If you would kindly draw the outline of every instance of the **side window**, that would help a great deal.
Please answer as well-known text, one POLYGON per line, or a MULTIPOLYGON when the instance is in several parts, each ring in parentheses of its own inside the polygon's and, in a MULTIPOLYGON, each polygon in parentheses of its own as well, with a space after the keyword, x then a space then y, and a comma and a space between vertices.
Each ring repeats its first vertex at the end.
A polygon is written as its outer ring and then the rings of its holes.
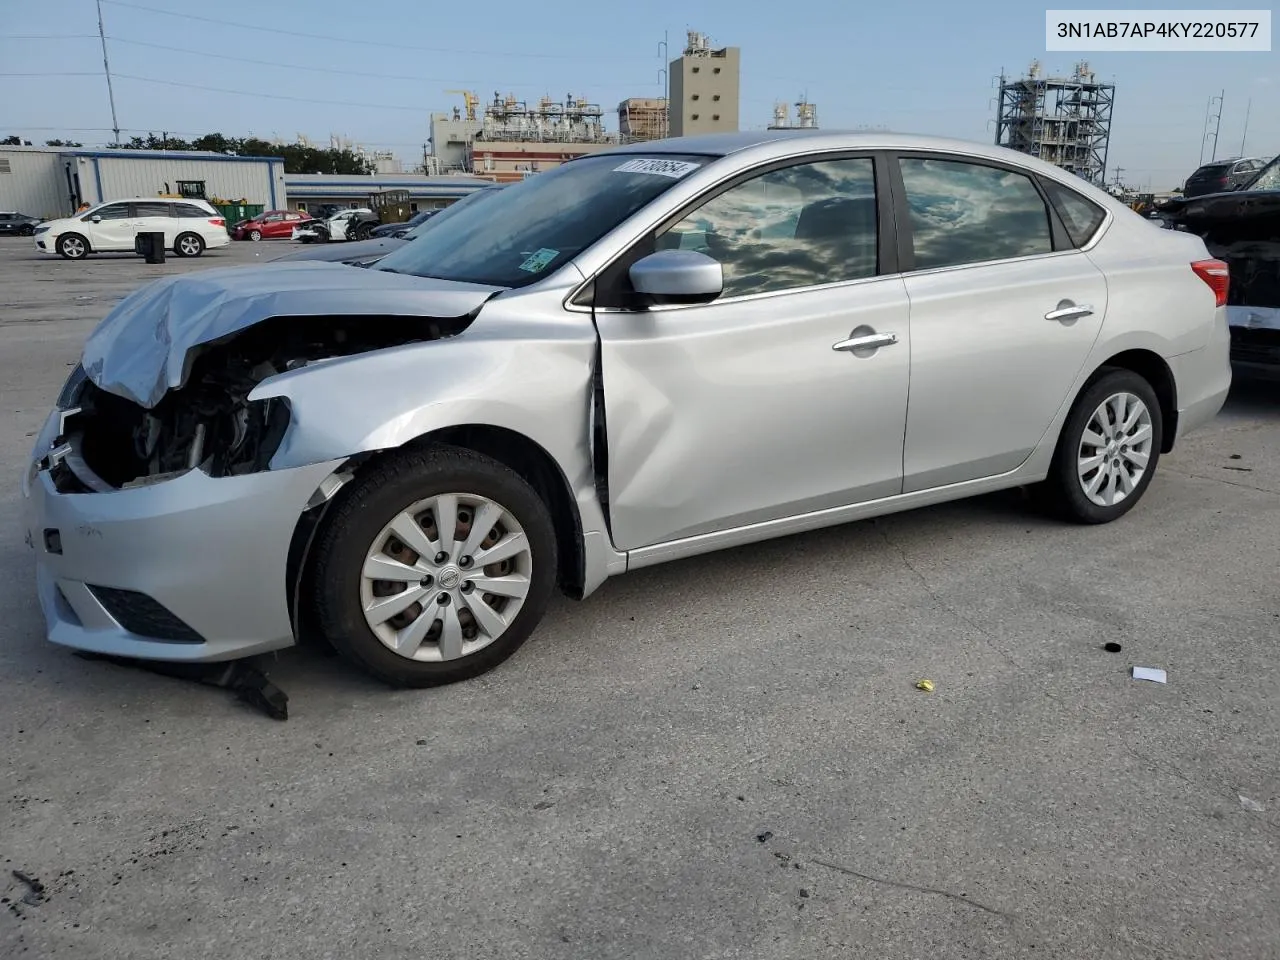
POLYGON ((1082 247, 1091 240, 1105 218, 1105 211, 1096 204, 1058 183, 1042 178, 1041 184, 1055 209, 1075 247, 1082 247))
POLYGON ((860 158, 805 163, 774 170, 736 185, 700 206, 657 238, 656 249, 697 249, 720 262, 725 275, 724 298, 872 277, 877 273, 877 217, 873 160, 860 158))
POLYGON ((1053 247, 1048 209, 1029 176, 971 162, 935 159, 902 158, 900 162, 910 216, 916 270, 1005 259, 1052 252, 1053 247))
POLYGON ((176 214, 179 218, 190 219, 203 219, 211 217, 212 215, 198 207, 191 204, 178 203, 174 205, 176 214))
POLYGON ((95 211, 92 215, 100 217, 103 220, 116 220, 129 218, 129 205, 126 203, 114 203, 103 207, 95 211))
POLYGON ((140 202, 135 204, 135 216, 140 217, 162 217, 166 218, 171 217, 170 206, 168 203, 155 202, 140 202))

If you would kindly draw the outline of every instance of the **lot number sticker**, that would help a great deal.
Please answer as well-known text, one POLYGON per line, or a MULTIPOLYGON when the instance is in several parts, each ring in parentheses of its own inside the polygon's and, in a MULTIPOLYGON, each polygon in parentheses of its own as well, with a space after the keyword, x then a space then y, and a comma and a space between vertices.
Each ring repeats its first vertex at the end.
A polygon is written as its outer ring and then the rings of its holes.
POLYGON ((558 255, 559 251, 548 248, 542 248, 529 255, 524 262, 520 264, 519 269, 526 272, 537 273, 545 269, 558 255))
POLYGON ((624 163, 615 168, 613 172, 642 173, 663 176, 678 179, 699 168, 699 164, 693 162, 661 159, 636 159, 624 163))

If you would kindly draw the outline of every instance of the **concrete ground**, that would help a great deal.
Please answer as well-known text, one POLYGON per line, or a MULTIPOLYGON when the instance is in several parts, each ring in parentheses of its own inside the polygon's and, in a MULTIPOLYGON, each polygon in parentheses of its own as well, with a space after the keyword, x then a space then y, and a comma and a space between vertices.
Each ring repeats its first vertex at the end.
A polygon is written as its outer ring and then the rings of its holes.
POLYGON ((647 569, 613 581, 585 603, 558 602, 532 640, 500 670, 463 685, 426 692, 391 692, 321 654, 290 650, 270 673, 291 698, 289 722, 277 724, 218 690, 80 658, 45 643, 18 517, 18 479, 30 442, 85 336, 116 298, 155 275, 249 260, 263 251, 249 244, 152 268, 129 256, 70 263, 35 256, 28 241, 0 241, 0 657, 0 861, 0 956, 87 958, 752 958, 1271 958, 1280 956, 1280 713, 1275 708, 1280 672, 1280 396, 1275 387, 1237 387, 1223 415, 1167 457, 1142 505, 1118 524, 1088 530, 1042 520, 1010 493, 647 569), (1166 668, 1168 686, 1130 679, 1132 665, 1166 668))

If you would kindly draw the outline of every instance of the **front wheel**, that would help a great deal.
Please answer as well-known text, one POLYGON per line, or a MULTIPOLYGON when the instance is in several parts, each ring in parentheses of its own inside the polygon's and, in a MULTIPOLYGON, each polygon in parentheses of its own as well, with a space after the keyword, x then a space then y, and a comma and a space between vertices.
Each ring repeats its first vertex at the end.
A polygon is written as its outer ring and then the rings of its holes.
POLYGON ((58 253, 63 257, 70 260, 77 260, 85 258, 89 252, 89 244, 83 236, 73 233, 63 235, 58 239, 56 247, 58 253))
POLYGON ((318 538, 309 587, 321 632, 341 654, 373 675, 397 687, 424 687, 471 678, 500 664, 527 639, 543 615, 556 581, 557 549, 553 521, 545 503, 528 483, 501 463, 465 449, 437 445, 425 450, 395 454, 346 490, 318 538))
POLYGON ((201 255, 206 247, 202 237, 197 234, 188 232, 178 236, 175 241, 174 252, 181 257, 196 257, 201 255))
POLYGON ((19 228, 18 232, 20 236, 29 237, 34 236, 35 229, 33 225, 28 224, 19 228))
POLYGON ((260 230, 254 229, 249 232, 248 237, 249 240, 254 242, 261 241, 262 237, 262 234, 260 230))
POLYGON ((1045 487, 1050 506, 1066 518, 1080 523, 1099 524, 1120 518, 1137 504, 1152 480, 1160 454, 1163 437, 1162 413, 1157 396, 1148 381, 1132 371, 1115 369, 1100 375, 1081 393, 1066 420, 1045 487))

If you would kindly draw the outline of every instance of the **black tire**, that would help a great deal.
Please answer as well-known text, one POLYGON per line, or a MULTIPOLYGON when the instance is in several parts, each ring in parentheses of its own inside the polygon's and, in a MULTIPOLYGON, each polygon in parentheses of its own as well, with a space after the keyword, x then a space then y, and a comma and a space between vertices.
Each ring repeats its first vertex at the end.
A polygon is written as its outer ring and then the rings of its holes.
POLYGON ((542 617, 557 580, 557 543, 552 517, 545 503, 528 483, 505 465, 469 450, 442 444, 392 455, 342 491, 317 538, 307 588, 320 632, 342 656, 384 682, 399 687, 428 687, 468 679, 492 669, 513 654, 530 635, 542 617), (367 551, 396 515, 418 501, 449 492, 472 494, 501 504, 518 522, 528 539, 531 562, 529 590, 515 618, 496 639, 474 653, 454 660, 425 662, 403 656, 386 647, 366 622, 361 603, 361 577, 367 551))
POLYGON ((20 236, 29 237, 33 236, 35 231, 34 225, 26 224, 19 228, 18 233, 20 236))
POLYGON ((199 234, 192 232, 185 232, 176 236, 173 249, 176 256, 181 257, 197 257, 203 254, 205 247, 205 242, 199 234), (184 251, 184 247, 189 248, 184 251))
MULTIPOLYGON (((1158 398, 1149 382, 1138 374, 1125 369, 1103 368, 1082 390, 1064 424, 1049 473, 1041 491, 1042 501, 1052 512, 1069 521, 1086 524, 1108 523, 1121 517, 1134 507, 1143 496, 1156 471, 1163 439, 1163 418, 1158 398), (1127 393, 1138 398, 1146 408, 1150 419, 1151 434, 1145 469, 1131 491, 1118 502, 1106 505, 1098 504, 1087 495, 1079 471, 1079 457, 1085 430, 1097 410, 1108 398, 1127 393)), ((1111 481, 1105 481, 1103 490, 1111 481)))
POLYGON ((71 260, 78 260, 86 258, 91 249, 87 238, 77 233, 70 233, 59 236, 57 243, 57 252, 64 258, 71 260))

